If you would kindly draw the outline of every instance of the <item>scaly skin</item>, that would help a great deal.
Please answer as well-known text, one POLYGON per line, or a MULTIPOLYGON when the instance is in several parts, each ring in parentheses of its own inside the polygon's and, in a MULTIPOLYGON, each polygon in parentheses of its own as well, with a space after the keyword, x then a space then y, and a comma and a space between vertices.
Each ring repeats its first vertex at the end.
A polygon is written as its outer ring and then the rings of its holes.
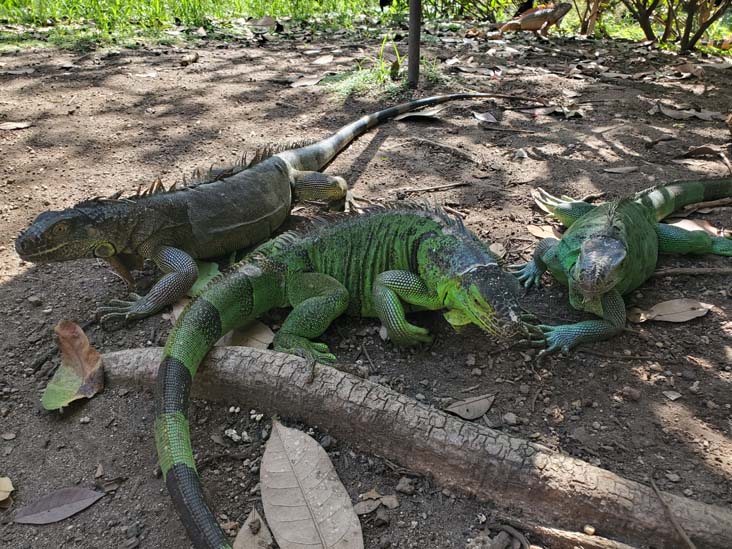
POLYGON ((400 205, 386 208, 372 208, 360 216, 349 216, 315 229, 304 237, 290 232, 260 246, 230 274, 211 282, 197 299, 182 313, 168 339, 158 375, 156 445, 168 492, 196 548, 229 548, 227 539, 203 499, 192 453, 186 414, 191 383, 203 358, 222 334, 246 324, 272 308, 293 307, 272 343, 276 350, 299 355, 314 362, 329 363, 335 360, 325 344, 315 341, 340 314, 380 318, 394 342, 403 346, 432 341, 428 331, 405 320, 405 306, 410 310, 447 310, 446 319, 455 326, 471 323, 504 341, 523 336, 531 343, 537 332, 525 324, 515 296, 520 286, 510 274, 502 271, 487 246, 470 233, 459 220, 448 217, 443 211, 400 205))
POLYGON ((393 117, 419 108, 456 100, 491 95, 466 93, 431 97, 406 103, 365 116, 345 126, 329 137, 310 145, 288 150, 266 149, 258 152, 252 161, 229 169, 214 169, 191 186, 165 192, 161 185, 155 184, 143 195, 121 200, 117 198, 88 200, 66 210, 44 212, 16 239, 16 251, 25 260, 35 262, 54 262, 96 257, 106 259, 129 284, 133 283, 129 270, 140 265, 144 259, 152 259, 164 274, 145 297, 132 294, 130 301, 116 300, 98 310, 102 322, 113 319, 133 319, 148 316, 183 297, 191 288, 199 274, 195 259, 215 257, 255 245, 268 239, 288 216, 294 200, 337 201, 346 199, 347 187, 344 179, 320 173, 348 144, 368 130, 393 117))
POLYGON ((581 343, 607 339, 622 331, 626 319, 625 304, 622 296, 639 287, 654 271, 659 253, 715 254, 732 257, 732 240, 708 235, 705 231, 690 231, 657 222, 685 205, 732 196, 732 179, 677 182, 642 191, 633 197, 596 206, 566 197, 556 198, 540 189, 532 194, 540 207, 559 219, 568 228, 561 240, 543 239, 537 247, 531 262, 515 266, 516 274, 525 287, 539 285, 542 274, 548 269, 557 280, 569 287, 570 302, 575 308, 595 314, 603 319, 556 326, 540 326, 547 338, 547 348, 541 352, 566 351, 581 343))
POLYGON ((539 6, 525 11, 511 20, 502 25, 499 30, 501 32, 531 31, 542 36, 546 37, 551 26, 556 25, 558 29, 562 19, 571 9, 571 4, 567 3, 559 3, 539 6))

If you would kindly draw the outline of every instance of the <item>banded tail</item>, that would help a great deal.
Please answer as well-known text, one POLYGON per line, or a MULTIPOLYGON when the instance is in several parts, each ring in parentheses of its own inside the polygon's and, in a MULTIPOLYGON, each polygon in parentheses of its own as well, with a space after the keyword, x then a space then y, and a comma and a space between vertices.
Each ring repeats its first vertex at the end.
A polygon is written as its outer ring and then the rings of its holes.
POLYGON ((256 267, 250 265, 251 271, 229 276, 224 283, 213 284, 183 311, 168 339, 158 373, 157 384, 157 409, 155 423, 155 440, 159 461, 166 486, 176 509, 195 547, 199 549, 230 549, 229 541, 205 502, 193 456, 187 413, 191 384, 199 366, 216 341, 233 328, 245 324, 264 312, 258 309, 255 301, 268 302, 267 296, 260 301, 255 299, 255 291, 268 291, 260 282, 266 279, 256 267))
POLYGON ((451 101, 470 98, 487 97, 493 97, 493 94, 485 93, 458 93, 438 96, 434 96, 400 104, 365 116, 343 127, 331 136, 311 145, 279 153, 278 156, 289 162, 295 169, 305 171, 318 171, 324 169, 336 156, 340 152, 354 140, 365 133, 370 129, 396 116, 424 107, 432 106, 451 101))
POLYGON ((657 220, 660 220, 687 205, 721 198, 732 197, 732 178, 695 180, 676 182, 658 186, 636 193, 635 200, 656 211, 657 220))

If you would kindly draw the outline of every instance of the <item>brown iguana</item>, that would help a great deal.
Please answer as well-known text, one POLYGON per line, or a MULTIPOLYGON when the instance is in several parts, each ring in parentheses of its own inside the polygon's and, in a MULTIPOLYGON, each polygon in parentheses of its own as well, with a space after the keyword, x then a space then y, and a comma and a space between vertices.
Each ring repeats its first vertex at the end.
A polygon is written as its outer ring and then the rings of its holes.
POLYGON ((555 25, 559 28, 561 20, 570 10, 572 6, 568 3, 541 5, 526 11, 501 26, 499 30, 501 33, 519 31, 531 31, 538 35, 546 37, 551 26, 555 25))
POLYGON ((347 188, 344 179, 320 173, 349 143, 369 129, 397 115, 423 107, 460 99, 491 95, 461 93, 426 98, 405 103, 365 116, 343 127, 329 137, 309 145, 287 150, 269 148, 256 154, 253 160, 229 169, 210 170, 209 175, 186 187, 165 190, 161 185, 153 184, 149 191, 130 198, 120 198, 120 193, 110 198, 87 200, 65 210, 43 212, 16 240, 16 250, 23 259, 32 262, 54 262, 96 257, 107 260, 129 284, 133 282, 128 269, 140 265, 143 259, 152 259, 165 274, 143 298, 132 293, 129 301, 112 300, 109 305, 98 309, 102 321, 118 318, 131 319, 149 316, 184 296, 197 279, 198 271, 194 258, 211 258, 254 245, 268 239, 288 216, 294 199, 336 200, 345 198, 347 188))

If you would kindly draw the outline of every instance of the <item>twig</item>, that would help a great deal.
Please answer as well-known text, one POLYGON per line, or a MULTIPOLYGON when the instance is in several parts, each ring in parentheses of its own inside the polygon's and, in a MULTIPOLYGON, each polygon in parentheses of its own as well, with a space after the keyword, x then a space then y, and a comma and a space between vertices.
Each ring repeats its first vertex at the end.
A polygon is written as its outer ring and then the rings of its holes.
POLYGON ((480 127, 485 130, 500 132, 524 133, 529 134, 534 134, 538 132, 531 130, 503 127, 499 126, 494 126, 486 124, 480 124, 480 127))
POLYGON ((684 211, 696 211, 701 209, 717 207, 722 206, 732 205, 732 197, 728 197, 715 200, 697 203, 688 205, 683 208, 684 211))
POLYGON ((697 268, 670 268, 657 270, 651 275, 654 276, 681 275, 689 275, 693 276, 698 275, 707 275, 712 274, 727 275, 732 274, 732 268, 728 268, 722 267, 718 268, 710 267, 709 268, 703 267, 697 268))
POLYGON ((463 186, 469 186, 472 184, 469 182, 457 182, 453 183, 422 188, 404 188, 396 189, 395 192, 399 192, 407 194, 422 192, 431 192, 440 191, 463 186))
POLYGON ((443 209, 447 212, 459 217, 464 220, 465 216, 462 212, 461 212, 447 205, 443 205, 442 208, 443 209))
POLYGON ((375 366, 366 348, 365 344, 366 343, 362 341, 361 348, 363 352, 369 363, 370 367, 369 371, 373 374, 377 372, 378 372, 378 370, 375 366))
POLYGON ((670 520, 677 532, 689 549, 696 549, 695 545, 678 522, 676 518, 667 504, 664 500, 661 493, 655 483, 655 482, 651 476, 650 481, 652 487, 662 506, 665 510, 670 520))
POLYGON ((446 144, 437 142, 429 139, 417 137, 413 137, 409 141, 425 144, 445 151, 448 153, 468 161, 477 165, 481 163, 468 153, 457 148, 446 144))
POLYGON ((588 202, 590 201, 599 199, 605 196, 606 192, 599 192, 595 193, 591 193, 579 198, 579 201, 584 202, 588 202))
POLYGON ((651 141, 645 143, 645 147, 649 149, 662 142, 672 141, 678 139, 674 136, 668 135, 664 135, 651 141))
POLYGON ((581 353, 594 355, 599 357, 611 359, 630 360, 649 360, 653 358, 652 356, 648 355, 621 355, 606 353, 601 352, 588 349, 578 349, 577 351, 581 353))

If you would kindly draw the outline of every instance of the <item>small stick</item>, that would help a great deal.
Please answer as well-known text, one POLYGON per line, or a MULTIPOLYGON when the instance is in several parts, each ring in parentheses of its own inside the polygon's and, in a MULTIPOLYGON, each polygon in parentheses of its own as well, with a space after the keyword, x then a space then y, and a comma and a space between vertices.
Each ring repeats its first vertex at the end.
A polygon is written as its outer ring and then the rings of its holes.
POLYGON ((365 346, 365 342, 362 341, 361 348, 368 361, 370 366, 370 370, 369 370, 371 374, 378 372, 378 370, 375 366, 365 346))
POLYGON ((653 357, 649 355, 621 355, 606 353, 601 352, 587 349, 578 349, 577 351, 582 353, 589 354, 603 358, 624 360, 651 360, 653 357))
POLYGON ((448 153, 478 165, 481 163, 468 153, 457 148, 446 144, 437 142, 426 138, 412 137, 411 141, 428 145, 432 147, 444 150, 448 153))
POLYGON ((711 208, 715 207, 722 206, 732 205, 732 197, 728 197, 710 201, 702 202, 697 203, 688 205, 683 208, 684 211, 695 211, 700 209, 711 208))
POLYGON ((703 267, 697 268, 668 268, 655 271, 651 276, 681 275, 689 275, 693 276, 698 275, 707 275, 711 274, 728 275, 732 274, 732 268, 723 268, 725 267, 717 268, 711 267, 707 268, 703 267))
POLYGON ((453 183, 423 188, 403 188, 394 190, 397 192, 402 192, 408 194, 422 192, 433 192, 440 191, 463 186, 469 186, 472 184, 469 182, 457 182, 453 183))
POLYGON ((584 196, 579 199, 579 201, 586 202, 599 199, 605 196, 606 192, 598 192, 596 193, 591 193, 584 196))
POLYGON ((651 476, 650 481, 652 487, 662 506, 665 510, 669 518, 677 532, 689 549, 696 549, 695 545, 688 536, 676 519, 676 518, 667 504, 664 500, 661 493, 655 483, 655 482, 651 476))
POLYGON ((678 139, 674 136, 668 135, 664 135, 660 137, 655 139, 649 142, 646 142, 645 147, 649 149, 662 142, 672 141, 678 139))
POLYGON ((480 124, 480 127, 485 130, 500 132, 524 133, 529 134, 534 134, 538 132, 531 130, 522 129, 503 127, 497 126, 493 126, 486 124, 480 124))

